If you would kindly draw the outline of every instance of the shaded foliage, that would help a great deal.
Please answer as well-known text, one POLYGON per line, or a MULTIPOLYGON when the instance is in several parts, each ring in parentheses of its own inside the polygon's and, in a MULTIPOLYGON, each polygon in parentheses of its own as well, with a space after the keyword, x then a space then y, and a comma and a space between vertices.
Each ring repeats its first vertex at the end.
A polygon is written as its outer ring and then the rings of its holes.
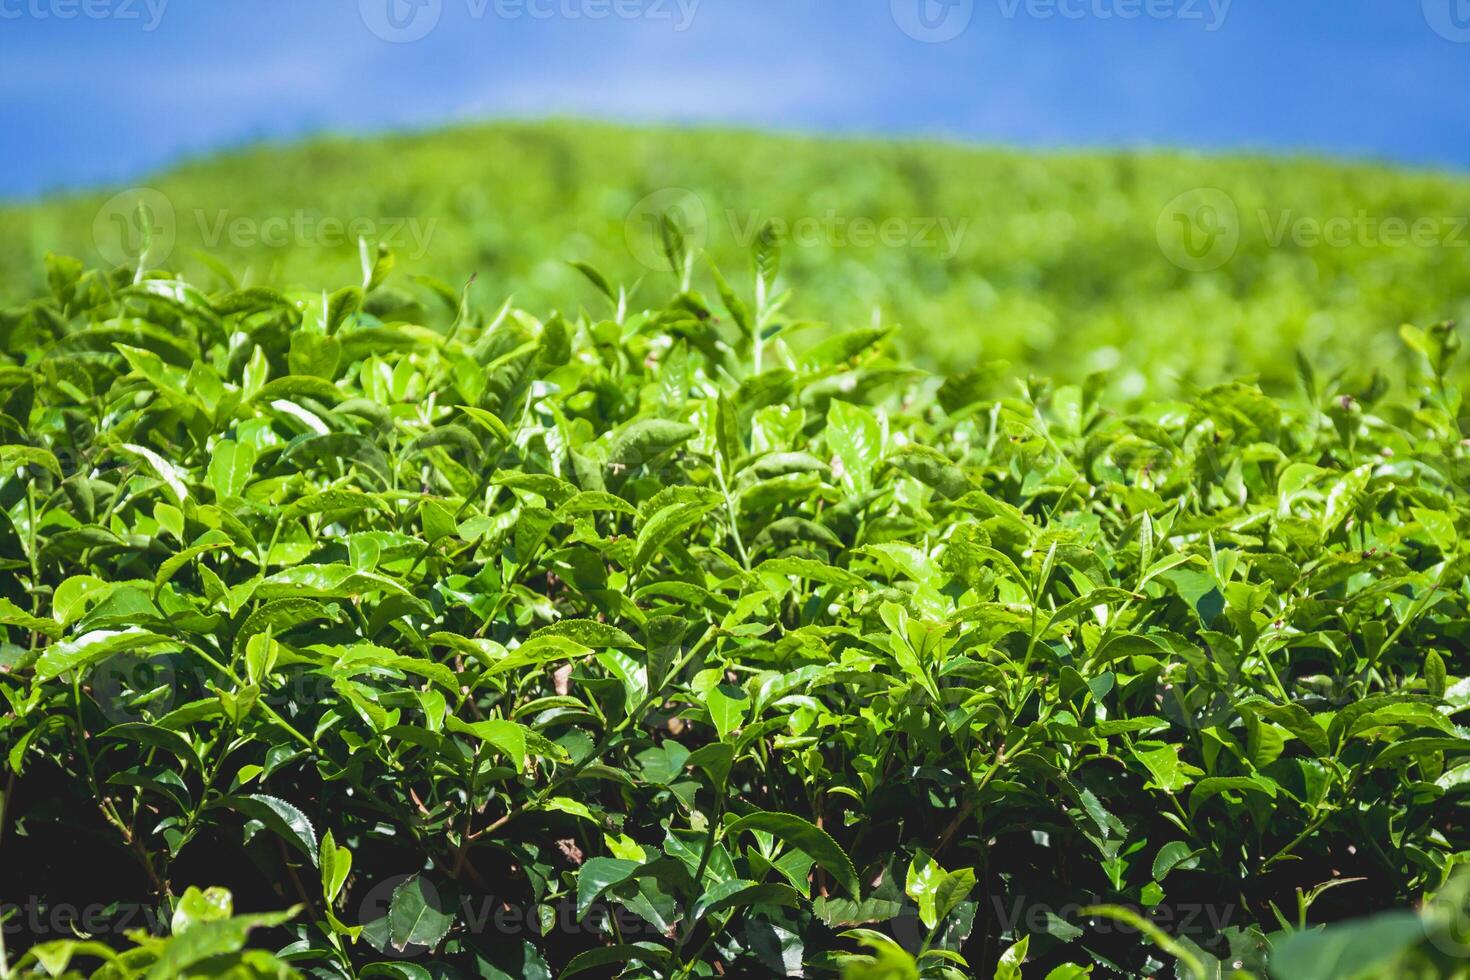
POLYGON ((205 291, 163 274, 93 272, 53 257, 47 295, 5 315, 1 373, 0 590, 5 902, 20 905, 5 936, 20 968, 119 976, 879 976, 1048 975, 1265 972, 1269 957, 1430 975, 1454 969, 1470 768, 1465 453, 1449 325, 1402 332, 1415 364, 1400 395, 1299 369, 1300 393, 1275 400, 1248 383, 1219 384, 1127 414, 1110 407, 1100 379, 1060 386, 984 370, 938 379, 893 356, 882 329, 810 339, 786 313, 776 245, 760 235, 750 278, 710 276, 718 307, 692 288, 687 247, 672 226, 663 234, 683 288, 644 312, 589 268, 602 307, 572 317, 482 310, 441 286, 410 300, 391 283, 392 254, 363 248, 362 282, 331 293, 246 287, 205 291), (1314 925, 1380 909, 1370 958, 1314 925), (84 942, 29 905, 101 902, 84 942), (1440 893, 1421 914, 1388 911, 1440 893))

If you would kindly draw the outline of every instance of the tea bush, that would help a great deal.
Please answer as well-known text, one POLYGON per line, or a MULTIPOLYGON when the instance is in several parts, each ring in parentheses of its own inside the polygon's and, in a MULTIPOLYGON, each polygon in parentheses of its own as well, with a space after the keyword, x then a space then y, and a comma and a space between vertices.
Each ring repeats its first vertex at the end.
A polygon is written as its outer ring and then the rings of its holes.
POLYGON ((1063 386, 987 368, 934 377, 893 356, 886 328, 820 334, 788 316, 774 239, 759 236, 749 278, 697 267, 675 227, 664 224, 674 295, 647 311, 584 265, 601 306, 573 316, 482 309, 442 283, 383 287, 393 256, 364 248, 362 283, 332 291, 223 286, 208 292, 164 273, 86 271, 71 259, 47 260, 48 293, 0 317, 0 514, 4 782, 0 893, 8 912, 0 974, 109 977, 1040 976, 1462 975, 1470 776, 1467 450, 1452 366, 1459 342, 1450 324, 1401 331, 1414 368, 1393 386, 1318 375, 1301 359, 1298 394, 1274 399, 1248 383, 1215 384, 1129 414, 1103 397, 1103 378, 1063 386), (1376 911, 1367 924, 1316 926, 1376 911))
MULTIPOLYGON (((1107 369, 1116 403, 1254 375, 1273 396, 1292 391, 1294 348, 1307 350, 1323 374, 1384 364, 1396 378, 1408 364, 1394 333, 1403 322, 1470 321, 1470 178, 1376 165, 1156 152, 1028 152, 935 142, 826 139, 762 133, 625 127, 578 121, 504 122, 425 132, 252 147, 190 162, 140 181, 155 191, 156 259, 214 289, 219 266, 276 288, 334 283, 355 260, 355 226, 398 251, 401 271, 460 281, 475 274, 474 301, 492 307, 512 295, 528 310, 572 309, 597 302, 595 289, 559 259, 592 261, 615 283, 663 274, 650 226, 660 210, 679 206, 710 256, 727 268, 743 265, 753 235, 769 217, 788 241, 783 269, 798 299, 792 313, 839 324, 893 323, 900 351, 932 369, 953 373, 999 358, 1070 384, 1107 369), (1179 206, 1204 189, 1234 239, 1228 261, 1196 263, 1179 234, 1179 206)), ((0 302, 45 289, 41 257, 53 249, 111 265, 140 244, 121 231, 129 198, 110 189, 0 206, 0 302)))

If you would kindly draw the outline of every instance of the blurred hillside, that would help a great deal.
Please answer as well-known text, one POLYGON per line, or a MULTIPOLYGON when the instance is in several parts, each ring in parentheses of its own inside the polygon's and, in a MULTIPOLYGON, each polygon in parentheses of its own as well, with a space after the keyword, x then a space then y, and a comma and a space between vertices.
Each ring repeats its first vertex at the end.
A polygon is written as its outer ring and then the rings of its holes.
POLYGON ((139 200, 152 218, 150 261, 209 277, 200 250, 223 258, 231 273, 252 283, 343 281, 357 272, 357 234, 386 241, 398 255, 398 284, 414 288, 407 274, 424 273, 457 285, 474 275, 476 300, 495 305, 511 294, 528 309, 596 307, 604 301, 568 261, 587 261, 655 303, 671 286, 657 259, 652 217, 673 207, 727 273, 744 273, 749 240, 767 219, 786 235, 784 280, 795 289, 791 315, 840 324, 899 323, 906 346, 937 367, 957 371, 994 358, 1068 379, 1110 368, 1125 396, 1255 373, 1270 387, 1291 384, 1294 348, 1310 350, 1327 366, 1365 371, 1403 354, 1397 328, 1470 314, 1470 179, 1319 161, 1199 157, 1169 153, 1025 153, 933 143, 856 141, 699 130, 637 129, 561 121, 493 124, 433 132, 255 148, 190 163, 146 181, 149 193, 90 193, 0 208, 0 297, 14 300, 40 287, 46 250, 70 253, 92 264, 131 262, 144 243, 135 226, 139 200))

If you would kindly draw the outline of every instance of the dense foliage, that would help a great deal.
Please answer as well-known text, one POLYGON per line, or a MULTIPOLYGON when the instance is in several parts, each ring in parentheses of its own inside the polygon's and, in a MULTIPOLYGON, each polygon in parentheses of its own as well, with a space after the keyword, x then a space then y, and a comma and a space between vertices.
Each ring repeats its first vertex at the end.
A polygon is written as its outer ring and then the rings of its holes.
MULTIPOLYGON (((401 269, 459 282, 476 274, 475 301, 493 307, 512 294, 525 309, 541 310, 595 303, 594 291, 560 260, 593 261, 616 283, 654 276, 652 220, 663 207, 680 206, 717 262, 736 268, 764 220, 776 218, 787 236, 785 273, 797 294, 795 314, 839 324, 893 323, 901 349, 927 366, 952 372, 998 358, 1070 383, 1107 369, 1117 398, 1175 394, 1186 387, 1257 374, 1273 396, 1291 390, 1293 349, 1309 351, 1323 373, 1403 359, 1397 325, 1470 317, 1470 179, 1365 165, 1156 153, 1028 153, 933 143, 850 141, 741 133, 631 129, 582 123, 505 123, 446 131, 255 148, 193 163, 141 182, 160 192, 158 258, 202 285, 219 286, 211 258, 265 286, 336 282, 355 257, 356 229, 398 251, 401 269), (1239 232, 1233 256, 1214 269, 1184 262, 1171 204, 1200 188, 1219 191, 1230 213, 1211 218, 1239 232)), ((0 298, 20 299, 44 288, 40 259, 53 249, 111 265, 138 243, 121 233, 126 202, 107 191, 0 209, 0 298)), ((639 291, 640 305, 659 302, 653 291, 639 291)))
POLYGON ((1130 414, 1109 406, 1101 378, 1064 386, 988 370, 934 377, 893 356, 885 329, 821 334, 786 316, 775 241, 759 237, 749 278, 696 269, 675 228, 664 225, 676 294, 647 312, 584 266, 600 306, 572 317, 480 308, 439 283, 385 286, 392 256, 363 249, 363 284, 331 292, 223 285, 208 292, 165 274, 102 273, 53 257, 47 293, 0 318, 0 607, 5 777, 0 852, 12 968, 107 976, 532 977, 553 975, 874 977, 1159 975, 1461 975, 1470 747, 1467 451, 1451 369, 1458 342, 1450 325, 1403 329, 1411 372, 1357 388, 1298 363, 1298 393, 1273 400, 1249 383, 1216 384, 1130 414), (1313 925, 1440 897, 1336 932, 1313 925))

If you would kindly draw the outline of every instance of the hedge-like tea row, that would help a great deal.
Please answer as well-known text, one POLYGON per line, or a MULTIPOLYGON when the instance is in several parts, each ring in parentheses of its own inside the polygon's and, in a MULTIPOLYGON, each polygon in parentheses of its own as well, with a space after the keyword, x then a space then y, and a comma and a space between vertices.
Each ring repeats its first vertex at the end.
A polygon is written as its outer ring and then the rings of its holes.
POLYGON ((1104 382, 1069 388, 987 372, 932 379, 889 357, 885 329, 824 333, 784 315, 774 249, 759 246, 749 286, 711 274, 719 309, 693 288, 692 262, 670 233, 680 292, 644 313, 587 268, 607 306, 576 318, 473 310, 440 282, 384 288, 392 257, 365 251, 362 287, 295 292, 93 271, 53 258, 50 294, 0 318, 0 613, 5 768, 0 883, 12 969, 107 976, 528 977, 559 975, 892 977, 1144 974, 1326 976, 1343 965, 1400 976, 1465 970, 1455 917, 1467 884, 1451 872, 1470 855, 1467 647, 1467 450, 1447 369, 1458 343, 1450 326, 1402 331, 1421 362, 1414 376, 1354 386, 1301 369, 1301 393, 1279 400, 1238 382, 1125 415, 1109 408, 1104 382), (1323 934, 1308 925, 1407 905, 1439 892, 1436 902, 1323 934))

